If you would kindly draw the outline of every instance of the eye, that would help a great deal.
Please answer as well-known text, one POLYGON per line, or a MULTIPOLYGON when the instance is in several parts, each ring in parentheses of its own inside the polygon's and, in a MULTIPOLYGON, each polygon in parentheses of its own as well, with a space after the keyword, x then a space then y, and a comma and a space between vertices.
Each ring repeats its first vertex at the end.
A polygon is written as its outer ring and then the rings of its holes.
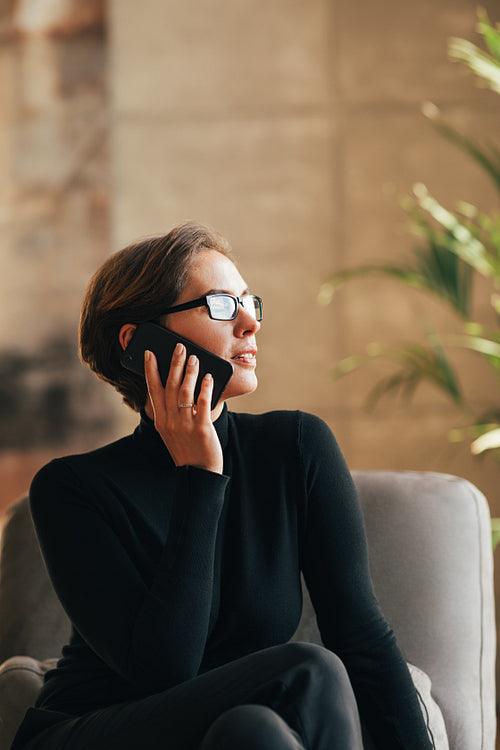
POLYGON ((211 313, 213 317, 224 320, 229 320, 234 316, 235 306, 235 299, 229 295, 223 294, 218 295, 211 295, 208 299, 211 313))

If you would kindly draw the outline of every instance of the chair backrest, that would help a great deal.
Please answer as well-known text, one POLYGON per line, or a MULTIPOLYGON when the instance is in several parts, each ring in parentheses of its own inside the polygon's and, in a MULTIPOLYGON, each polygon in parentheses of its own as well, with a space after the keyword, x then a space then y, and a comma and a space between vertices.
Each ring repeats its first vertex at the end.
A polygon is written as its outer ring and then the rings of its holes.
MULTIPOLYGON (((405 472, 353 471, 365 521, 373 582, 383 611, 393 628, 406 659, 427 673, 432 679, 432 692, 445 718, 450 747, 454 750, 493 750, 495 746, 496 716, 495 709, 495 635, 491 527, 488 505, 483 495, 468 481, 446 474, 405 472)), ((320 642, 313 615, 307 603, 298 636, 320 642)))

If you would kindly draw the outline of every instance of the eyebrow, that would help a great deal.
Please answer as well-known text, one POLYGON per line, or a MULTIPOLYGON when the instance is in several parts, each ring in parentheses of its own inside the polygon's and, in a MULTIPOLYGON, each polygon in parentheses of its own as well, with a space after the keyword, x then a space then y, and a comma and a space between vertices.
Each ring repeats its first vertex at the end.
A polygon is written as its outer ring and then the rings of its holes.
MULTIPOLYGON (((217 294, 228 294, 234 296, 233 292, 225 289, 211 289, 205 293, 206 295, 217 294)), ((250 292, 249 287, 244 287, 246 288, 242 291, 240 295, 236 295, 236 296, 240 296, 249 294, 250 292)))

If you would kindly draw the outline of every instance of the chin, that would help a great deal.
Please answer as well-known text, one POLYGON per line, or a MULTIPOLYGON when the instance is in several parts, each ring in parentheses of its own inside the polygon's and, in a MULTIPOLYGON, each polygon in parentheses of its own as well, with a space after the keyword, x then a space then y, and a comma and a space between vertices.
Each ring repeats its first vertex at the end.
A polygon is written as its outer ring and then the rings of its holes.
POLYGON ((221 400, 224 400, 250 394, 256 390, 258 383, 257 379, 254 375, 251 381, 249 378, 246 382, 238 383, 230 381, 222 395, 221 400))

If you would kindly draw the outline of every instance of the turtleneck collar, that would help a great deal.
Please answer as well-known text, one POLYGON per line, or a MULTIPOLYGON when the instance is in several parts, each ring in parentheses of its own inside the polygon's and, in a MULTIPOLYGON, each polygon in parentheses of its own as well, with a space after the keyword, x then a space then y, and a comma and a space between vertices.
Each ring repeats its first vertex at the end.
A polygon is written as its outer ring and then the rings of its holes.
MULTIPOLYGON (((141 420, 138 426, 134 432, 134 435, 142 444, 147 445, 148 451, 155 450, 164 453, 167 449, 161 437, 155 428, 153 420, 150 419, 142 409, 141 414, 141 420)), ((220 416, 215 420, 214 425, 220 441, 223 451, 226 447, 228 442, 228 410, 225 402, 220 416)))

